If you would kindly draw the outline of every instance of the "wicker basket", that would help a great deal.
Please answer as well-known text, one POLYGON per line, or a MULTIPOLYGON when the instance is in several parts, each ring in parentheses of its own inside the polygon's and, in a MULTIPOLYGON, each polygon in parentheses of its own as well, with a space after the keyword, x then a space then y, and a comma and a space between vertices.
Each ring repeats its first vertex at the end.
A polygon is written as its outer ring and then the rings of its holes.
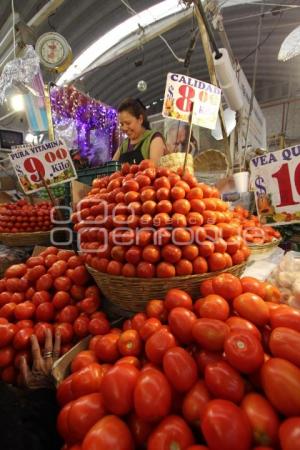
POLYGON ((189 293, 194 298, 200 297, 199 286, 202 281, 212 278, 220 273, 225 272, 240 276, 246 267, 246 263, 242 263, 220 272, 211 272, 206 274, 200 275, 183 276, 170 278, 154 278, 148 279, 134 278, 119 276, 114 276, 99 272, 88 266, 86 267, 107 299, 114 305, 125 311, 137 312, 143 310, 147 302, 151 299, 162 299, 170 288, 176 288, 182 289, 189 293))
POLYGON ((45 231, 44 232, 40 232, 8 233, 0 233, 0 241, 5 245, 13 247, 35 246, 36 245, 48 246, 51 242, 50 235, 50 231, 45 231))
POLYGON ((270 254, 271 255, 281 242, 281 240, 275 240, 273 241, 268 243, 262 244, 248 244, 249 249, 251 250, 251 254, 249 260, 250 261, 254 261, 267 258, 270 254))

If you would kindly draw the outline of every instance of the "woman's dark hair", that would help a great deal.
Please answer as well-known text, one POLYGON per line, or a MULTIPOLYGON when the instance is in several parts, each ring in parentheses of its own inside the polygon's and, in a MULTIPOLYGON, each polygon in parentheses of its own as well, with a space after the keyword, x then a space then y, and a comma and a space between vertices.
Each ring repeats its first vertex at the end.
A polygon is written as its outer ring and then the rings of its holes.
POLYGON ((127 111, 132 115, 138 119, 142 114, 143 117, 143 121, 142 126, 146 129, 150 129, 150 124, 147 116, 146 109, 141 100, 132 98, 126 98, 126 99, 122 101, 118 108, 118 112, 127 111))

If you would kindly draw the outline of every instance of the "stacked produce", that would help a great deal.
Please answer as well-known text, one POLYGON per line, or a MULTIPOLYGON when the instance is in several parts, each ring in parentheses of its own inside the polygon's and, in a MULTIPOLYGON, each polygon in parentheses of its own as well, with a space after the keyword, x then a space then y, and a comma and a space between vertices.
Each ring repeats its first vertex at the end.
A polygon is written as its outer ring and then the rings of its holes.
POLYGON ((0 280, 0 378, 5 381, 15 383, 20 359, 24 355, 30 363, 31 356, 30 337, 34 332, 42 346, 44 342, 46 329, 50 329, 54 333, 56 329, 60 331, 62 343, 62 353, 68 351, 76 342, 89 334, 96 334, 107 332, 110 328, 109 323, 104 313, 99 311, 100 305, 100 294, 98 289, 92 282, 84 266, 81 258, 71 251, 59 250, 54 247, 49 247, 37 256, 30 257, 25 264, 14 264, 6 270, 4 278, 0 280))
POLYGON ((233 211, 233 222, 241 225, 243 230, 243 236, 245 241, 249 244, 263 244, 272 242, 277 241, 281 238, 280 232, 276 230, 270 226, 261 224, 258 217, 250 214, 247 210, 241 207, 236 207, 233 211))
POLYGON ((243 263, 248 257, 250 253, 241 236, 241 229, 238 223, 232 223, 233 214, 229 211, 226 203, 220 199, 217 189, 198 182, 196 178, 188 173, 182 176, 182 170, 175 173, 164 167, 154 168, 152 161, 144 160, 138 165, 123 164, 121 171, 110 176, 94 180, 92 189, 87 197, 78 205, 77 210, 73 215, 74 229, 78 232, 82 251, 88 264, 96 270, 110 274, 145 278, 182 276, 223 270, 235 265, 243 263))
POLYGON ((201 283, 198 301, 194 303, 187 293, 178 289, 170 289, 164 300, 154 299, 147 304, 145 313, 139 313, 124 322, 123 329, 113 329, 108 333, 90 339, 89 349, 77 354, 71 365, 72 374, 59 385, 57 395, 61 408, 57 422, 58 430, 65 441, 64 450, 131 450, 135 449, 162 450, 293 450, 300 449, 300 312, 288 306, 279 304, 280 293, 276 287, 249 277, 240 279, 225 273, 201 283))
POLYGON ((10 203, 2 204, 0 208, 0 233, 13 233, 28 232, 47 231, 52 228, 50 213, 51 215, 52 204, 49 202, 44 202, 34 205, 29 204, 26 200, 20 200, 15 203, 10 203))
POLYGON ((286 303, 290 306, 300 309, 300 261, 299 254, 292 252, 288 252, 284 257, 278 266, 273 271, 270 278, 273 284, 277 286, 280 290, 281 294, 281 302, 286 303))

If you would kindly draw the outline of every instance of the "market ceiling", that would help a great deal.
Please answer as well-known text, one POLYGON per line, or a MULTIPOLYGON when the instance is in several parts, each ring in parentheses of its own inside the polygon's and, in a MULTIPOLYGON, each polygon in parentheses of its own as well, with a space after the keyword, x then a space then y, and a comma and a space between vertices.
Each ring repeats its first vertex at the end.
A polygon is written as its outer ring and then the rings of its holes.
MULTIPOLYGON (((77 86, 94 97, 108 104, 115 106, 126 96, 139 96, 145 104, 157 103, 155 108, 160 109, 160 100, 163 96, 166 76, 169 71, 187 73, 196 78, 204 80, 209 79, 201 43, 198 36, 188 69, 175 58, 184 60, 194 30, 197 24, 192 14, 187 14, 187 18, 170 30, 163 33, 163 37, 169 45, 158 36, 141 46, 141 38, 135 50, 97 68, 77 79, 77 86), (138 91, 137 84, 140 79, 146 81, 148 88, 143 94, 138 91)), ((33 25, 34 35, 27 37, 33 40, 44 32, 54 30, 65 36, 71 46, 75 60, 87 48, 100 37, 119 24, 132 16, 132 10, 139 12, 160 2, 161 0, 55 0, 50 1, 34 0, 14 0, 16 18, 20 17, 27 24, 33 25)), ((300 95, 300 56, 284 63, 277 60, 278 51, 284 39, 300 22, 300 7, 299 0, 265 0, 257 74, 256 95, 260 102, 300 95)), ((252 79, 259 18, 262 10, 261 1, 249 0, 249 4, 240 0, 218 0, 223 18, 225 27, 234 55, 240 62, 251 84, 252 79)), ((2 41, 11 24, 11 0, 1 0, 0 33, 0 64, 8 53, 8 49, 12 47, 12 34, 6 41, 2 41)), ((45 80, 57 81, 57 75, 45 72, 45 80)), ((220 46, 221 42, 216 31, 215 35, 220 46)), ((142 31, 138 37, 142 38, 142 31)))

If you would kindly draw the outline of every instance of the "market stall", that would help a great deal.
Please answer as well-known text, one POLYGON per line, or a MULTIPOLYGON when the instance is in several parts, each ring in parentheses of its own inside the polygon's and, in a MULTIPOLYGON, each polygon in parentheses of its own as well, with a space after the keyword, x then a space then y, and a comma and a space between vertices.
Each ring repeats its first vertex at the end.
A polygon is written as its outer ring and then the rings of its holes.
MULTIPOLYGON (((192 4, 209 72, 209 82, 175 71, 166 73, 159 134, 146 129, 147 112, 140 100, 136 100, 144 115, 125 113, 125 121, 117 119, 122 113, 72 86, 44 85, 35 49, 27 48, 24 56, 13 60, 12 68, 18 64, 29 70, 20 83, 28 89, 38 88, 42 102, 32 100, 26 112, 43 133, 36 142, 17 145, 8 150, 0 164, 2 187, 0 205, 0 381, 15 387, 30 386, 29 367, 40 376, 49 375, 58 403, 56 426, 64 450, 300 450, 300 254, 298 250, 300 214, 300 144, 272 151, 247 146, 254 141, 258 127, 262 145, 266 147, 266 123, 254 93, 241 69, 231 65, 230 49, 218 48, 201 2, 185 1, 192 4), (150 145, 156 137, 164 145, 164 130, 167 143, 159 160, 151 158, 150 145), (120 162, 123 138, 127 153, 138 151, 141 162, 120 162), (220 135, 221 146, 215 149, 203 146, 203 134, 220 135), (144 149, 139 149, 131 120, 139 122, 138 135, 146 136, 144 149), (234 124, 230 132, 226 119, 229 106, 234 117, 234 124), (28 53, 36 65, 28 67, 28 53)), ((66 65, 72 62, 69 48, 66 65)))

